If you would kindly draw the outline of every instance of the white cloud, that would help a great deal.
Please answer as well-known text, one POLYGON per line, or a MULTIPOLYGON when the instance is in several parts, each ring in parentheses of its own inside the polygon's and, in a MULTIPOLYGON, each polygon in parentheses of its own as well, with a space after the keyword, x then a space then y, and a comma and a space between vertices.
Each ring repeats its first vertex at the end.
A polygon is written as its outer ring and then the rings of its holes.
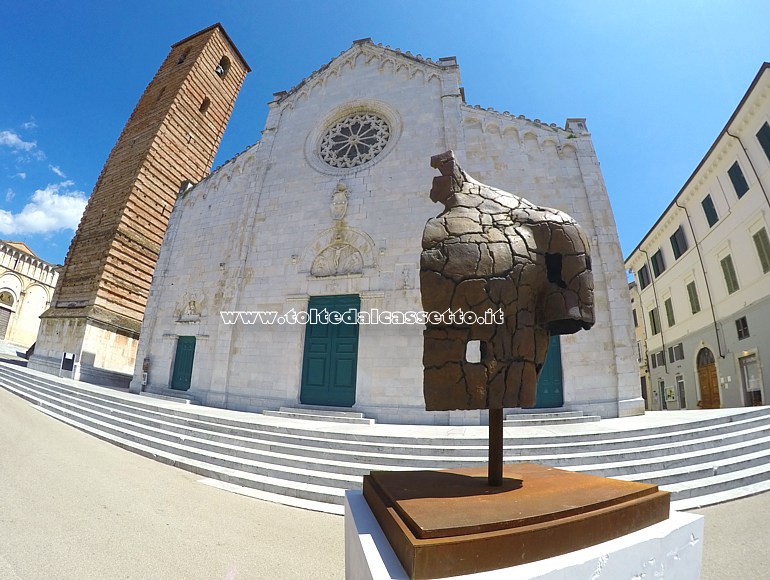
POLYGON ((64 173, 58 166, 54 166, 50 164, 49 165, 49 169, 61 178, 66 179, 66 175, 64 173))
POLYGON ((29 121, 22 124, 22 128, 26 130, 34 129, 38 126, 34 119, 29 121))
POLYGON ((57 184, 50 184, 45 188, 34 192, 29 201, 19 213, 14 214, 4 210, 0 210, 0 234, 8 235, 17 234, 42 234, 51 233, 65 229, 70 229, 74 231, 77 227, 87 202, 87 198, 85 192, 69 189, 75 184, 71 181, 64 181, 57 184))
POLYGON ((35 141, 24 141, 19 135, 12 131, 5 130, 0 132, 0 145, 7 146, 13 149, 23 151, 30 151, 36 148, 37 144, 35 141))
POLYGON ((27 176, 26 172, 20 172, 12 176, 15 178, 18 178, 24 180, 25 180, 27 176))
POLYGON ((15 192, 10 188, 8 188, 5 194, 5 198, 6 202, 10 202, 15 196, 15 192))

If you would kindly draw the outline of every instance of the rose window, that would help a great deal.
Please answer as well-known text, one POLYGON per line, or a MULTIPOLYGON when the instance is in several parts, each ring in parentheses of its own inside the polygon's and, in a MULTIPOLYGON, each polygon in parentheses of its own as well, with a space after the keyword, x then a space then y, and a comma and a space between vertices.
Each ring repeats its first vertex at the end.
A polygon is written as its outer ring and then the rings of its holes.
POLYGON ((323 136, 320 147, 320 155, 324 162, 333 167, 342 168, 350 168, 358 166, 372 160, 386 147, 390 134, 390 129, 386 121, 376 115, 369 113, 362 113, 353 115, 335 123, 323 136))

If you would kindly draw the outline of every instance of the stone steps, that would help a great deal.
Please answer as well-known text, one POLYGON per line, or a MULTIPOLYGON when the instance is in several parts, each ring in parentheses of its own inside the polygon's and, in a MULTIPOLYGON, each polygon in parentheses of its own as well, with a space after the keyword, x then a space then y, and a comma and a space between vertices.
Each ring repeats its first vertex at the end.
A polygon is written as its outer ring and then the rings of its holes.
POLYGON ((171 394, 172 392, 170 388, 163 393, 152 391, 147 391, 140 393, 143 396, 162 400, 178 402, 185 404, 198 405, 200 404, 197 398, 183 393, 175 394, 171 394))
POLYGON ((595 422, 600 421, 601 417, 594 415, 586 415, 581 411, 576 411, 552 409, 534 410, 536 409, 527 409, 507 414, 503 423, 504 427, 514 427, 541 426, 595 422))
MULTIPOLYGON (((55 418, 119 446, 204 476, 206 483, 253 496, 308 508, 341 513, 344 490, 360 488, 362 476, 372 470, 440 469, 463 466, 484 466, 487 455, 486 430, 373 425, 364 416, 326 409, 278 409, 286 415, 238 413, 127 394, 44 375, 17 366, 0 364, 0 386, 24 398, 55 418), (338 418, 365 419, 366 423, 334 421, 338 418)), ((705 413, 693 422, 639 428, 632 431, 590 431, 570 433, 556 425, 552 435, 516 428, 505 431, 504 456, 506 463, 539 462, 562 468, 657 484, 673 493, 674 506, 697 506, 749 494, 770 484, 770 408, 756 408, 724 416, 705 413)))
POLYGON ((333 411, 320 409, 302 408, 294 408, 282 407, 277 410, 263 410, 262 414, 266 416, 289 418, 314 421, 319 421, 341 423, 373 425, 375 423, 374 419, 364 417, 364 413, 356 412, 333 411))
MULTIPOLYGON (((393 469, 406 465, 410 468, 433 467, 448 468, 480 463, 483 459, 487 446, 480 446, 476 455, 455 457, 398 455, 360 450, 353 451, 308 447, 291 443, 264 441, 258 438, 223 434, 203 428, 165 421, 146 415, 139 415, 121 410, 115 406, 108 406, 82 400, 78 404, 76 398, 64 392, 56 392, 41 386, 35 391, 37 399, 97 420, 112 420, 149 437, 158 437, 174 441, 190 441, 213 452, 219 451, 246 456, 258 454, 265 460, 296 466, 316 464, 320 470, 337 470, 343 473, 360 476, 372 469, 393 469)), ((673 448, 670 443, 649 449, 621 449, 605 453, 605 459, 620 459, 613 467, 592 466, 593 471, 608 476, 644 467, 649 471, 654 468, 661 469, 675 460, 670 455, 673 448)), ((515 450, 507 449, 506 460, 531 461, 543 461, 558 467, 580 466, 595 457, 595 452, 554 455, 536 454, 516 457, 515 450)), ((676 466, 701 462, 704 454, 693 453, 693 445, 685 441, 677 444, 681 452, 676 458, 676 466)), ((765 434, 761 428, 754 428, 740 434, 741 438, 765 434)), ((707 459, 723 458, 726 452, 712 453, 707 459)))
MULTIPOLYGON (((150 423, 157 422, 165 428, 191 437, 203 432, 205 437, 225 440, 230 437, 242 440, 242 444, 266 450, 281 446, 304 457, 315 456, 327 458, 329 453, 355 456, 361 461, 379 462, 390 457, 397 463, 403 459, 432 452, 436 455, 425 455, 427 461, 441 461, 444 454, 451 457, 466 456, 484 461, 487 452, 486 439, 481 439, 476 446, 414 445, 390 444, 384 441, 373 442, 320 439, 315 440, 303 430, 299 435, 266 433, 251 429, 239 429, 210 422, 194 421, 145 410, 132 413, 133 406, 114 400, 106 404, 98 403, 99 399, 87 394, 72 396, 73 391, 50 384, 46 386, 38 385, 38 393, 47 393, 60 405, 69 400, 77 401, 78 408, 94 408, 115 416, 150 423)), ((553 438, 548 445, 504 445, 506 459, 525 461, 542 458, 565 465, 582 464, 595 456, 598 442, 603 457, 622 458, 625 453, 644 453, 646 457, 667 456, 673 451, 667 435, 651 435, 588 443, 561 442, 559 454, 553 455, 553 438), (649 449, 643 449, 643 444, 649 445, 649 449)), ((720 433, 711 437, 721 437, 723 441, 732 441, 735 437, 742 439, 761 435, 761 427, 755 427, 758 419, 752 418, 745 421, 728 423, 721 426, 720 433), (737 435, 729 434, 740 429, 737 435)), ((686 451, 691 432, 683 430, 674 444, 686 451)), ((695 433, 703 432, 703 428, 698 428, 695 433)), ((712 427, 709 434, 717 427, 712 427)))

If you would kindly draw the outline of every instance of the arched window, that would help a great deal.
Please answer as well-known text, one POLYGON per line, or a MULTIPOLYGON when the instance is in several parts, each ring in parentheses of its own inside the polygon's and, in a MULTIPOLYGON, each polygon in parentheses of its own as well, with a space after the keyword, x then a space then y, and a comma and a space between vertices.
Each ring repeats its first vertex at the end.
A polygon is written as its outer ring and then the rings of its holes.
POLYGON ((206 98, 204 98, 199 108, 199 112, 203 114, 205 114, 207 111, 210 105, 210 100, 207 96, 206 98))
POLYGON ((226 76, 229 70, 231 64, 229 58, 225 56, 223 56, 218 64, 215 69, 216 74, 222 78, 226 76))
POLYGON ((715 359, 713 354, 711 350, 704 347, 698 352, 696 364, 697 364, 697 368, 702 368, 715 363, 715 359))
POLYGON ((179 57, 177 61, 177 64, 182 64, 186 59, 190 51, 190 48, 187 48, 179 57))
POLYGON ((10 291, 4 290, 0 292, 0 305, 6 306, 12 308, 15 302, 15 297, 10 291))

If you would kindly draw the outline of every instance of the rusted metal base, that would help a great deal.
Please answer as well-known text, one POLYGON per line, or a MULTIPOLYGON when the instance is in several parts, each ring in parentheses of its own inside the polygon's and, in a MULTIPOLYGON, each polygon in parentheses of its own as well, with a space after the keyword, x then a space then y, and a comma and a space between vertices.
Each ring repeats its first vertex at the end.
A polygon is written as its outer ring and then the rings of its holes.
POLYGON ((657 490, 657 486, 617 480, 566 471, 535 464, 515 464, 504 467, 502 486, 489 487, 485 468, 473 468, 442 471, 374 472, 364 478, 364 496, 407 573, 412 579, 436 578, 487 571, 521 564, 559 555, 622 536, 668 518, 670 493, 657 490))

